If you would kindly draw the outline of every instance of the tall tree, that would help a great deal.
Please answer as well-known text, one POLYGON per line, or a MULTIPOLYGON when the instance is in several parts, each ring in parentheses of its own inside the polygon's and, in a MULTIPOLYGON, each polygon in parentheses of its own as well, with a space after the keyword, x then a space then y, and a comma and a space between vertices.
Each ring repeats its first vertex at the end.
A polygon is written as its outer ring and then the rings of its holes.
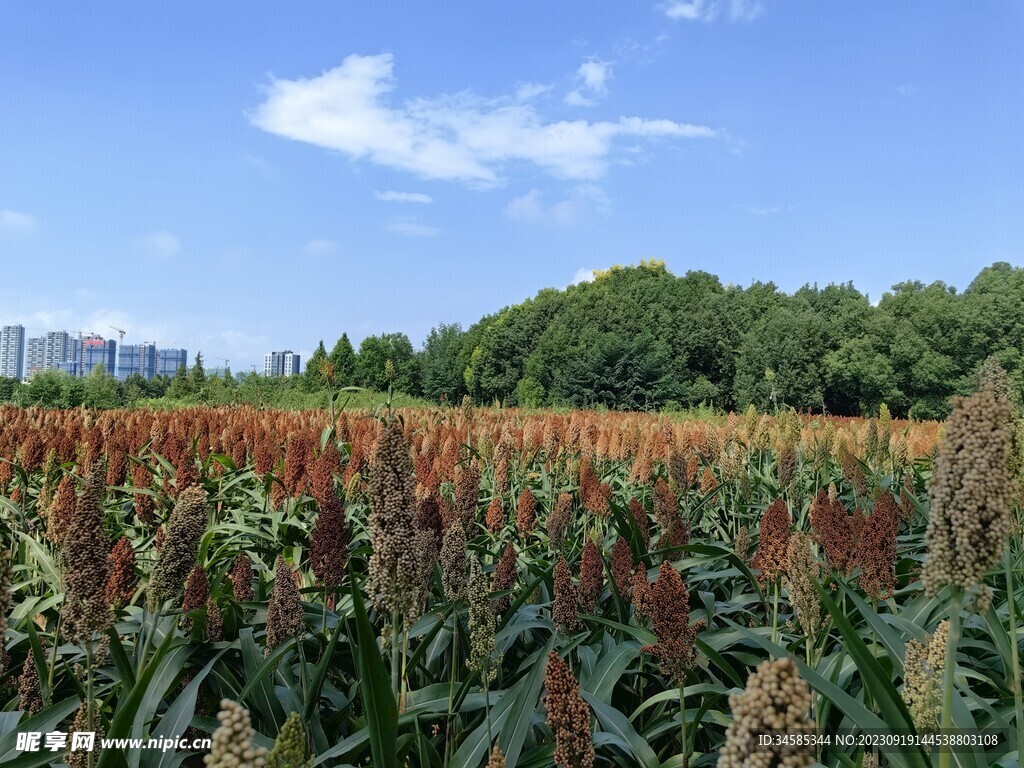
POLYGON ((340 386, 350 386, 356 383, 358 360, 354 349, 346 333, 343 333, 334 346, 328 358, 334 368, 336 384, 340 386))

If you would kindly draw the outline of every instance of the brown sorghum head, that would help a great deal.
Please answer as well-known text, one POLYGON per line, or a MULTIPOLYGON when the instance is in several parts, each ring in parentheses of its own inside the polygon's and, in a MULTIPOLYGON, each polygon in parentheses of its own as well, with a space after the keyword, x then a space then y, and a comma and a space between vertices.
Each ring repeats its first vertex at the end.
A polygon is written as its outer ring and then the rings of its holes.
POLYGON ((620 596, 624 599, 628 599, 634 564, 632 551, 625 537, 619 535, 612 546, 611 567, 612 577, 620 596))
POLYGON ((522 490, 518 500, 516 513, 517 527, 521 534, 528 536, 533 530, 535 523, 535 513, 536 503, 534 495, 531 489, 527 487, 522 490))
POLYGON ((75 495, 75 482, 72 475, 66 474, 60 481, 51 503, 46 514, 46 537, 53 543, 59 545, 75 513, 76 500, 75 495))
POLYGON ((380 432, 371 468, 368 492, 371 509, 368 525, 372 549, 367 586, 372 602, 382 614, 390 615, 393 609, 407 618, 418 611, 419 596, 418 583, 421 570, 416 551, 416 510, 414 498, 415 482, 410 452, 401 421, 391 415, 380 432))
POLYGON ((278 556, 275 565, 275 578, 273 588, 268 602, 266 632, 266 646, 265 650, 267 654, 289 638, 298 635, 304 627, 304 614, 298 589, 291 569, 283 557, 278 556))
POLYGON ((791 517, 785 502, 780 498, 769 506, 762 515, 757 549, 751 564, 753 568, 760 570, 760 581, 766 582, 781 576, 785 570, 787 551, 790 535, 791 517))
POLYGON ((200 486, 194 485, 184 489, 179 495, 168 522, 165 540, 159 554, 150 579, 149 590, 151 601, 158 607, 168 600, 174 599, 181 589, 186 577, 195 565, 200 541, 206 530, 208 519, 208 509, 205 491, 200 486))
POLYGON ((504 525, 505 517, 502 501, 500 497, 495 497, 490 503, 487 510, 485 520, 487 528, 492 534, 496 534, 500 532, 504 525))
POLYGON ((702 623, 690 624, 689 592, 680 575, 669 561, 662 561, 658 576, 650 588, 648 603, 653 630, 657 638, 656 644, 644 646, 642 650, 659 658, 664 673, 673 679, 678 685, 682 685, 686 670, 692 667, 696 659, 696 632, 702 623))
POLYGON ((223 620, 222 613, 218 604, 211 596, 206 603, 206 633, 207 639, 211 642, 220 642, 223 638, 223 620))
POLYGON ((636 566, 631 583, 632 600, 636 614, 639 619, 647 619, 651 617, 652 610, 651 599, 651 589, 646 568, 641 563, 636 566))
POLYGON ((970 589, 981 584, 986 572, 1001 559, 1010 530, 1010 500, 1013 489, 1008 467, 1012 437, 1010 422, 1012 407, 1008 399, 991 390, 981 390, 970 397, 955 399, 953 410, 946 423, 945 436, 939 450, 929 490, 931 506, 925 540, 929 551, 921 575, 927 593, 934 596, 944 585, 954 589, 970 589))
POLYGON ((554 734, 556 740, 554 763, 561 768, 591 768, 594 764, 595 755, 592 738, 589 707, 580 695, 579 684, 569 667, 556 651, 550 651, 546 669, 544 705, 547 711, 547 724, 554 734))
POLYGON ((800 677, 794 660, 787 657, 763 662, 748 679, 746 690, 728 697, 733 719, 726 732, 725 742, 720 752, 718 764, 719 768, 741 768, 752 765, 776 765, 791 768, 804 768, 814 763, 815 749, 813 745, 796 748, 759 748, 756 753, 752 752, 754 734, 768 730, 793 733, 800 733, 814 725, 808 714, 813 700, 806 684, 800 677))
MULTIPOLYGON (((494 573, 493 590, 497 592, 512 590, 515 586, 518 575, 517 552, 513 542, 509 541, 506 545, 494 573)), ((509 610, 511 603, 511 594, 498 597, 495 602, 495 609, 497 613, 502 614, 509 610)))
POLYGON ((251 602, 254 598, 254 591, 253 587, 254 575, 251 563, 247 555, 239 554, 236 558, 229 575, 233 588, 234 599, 238 602, 251 602))
POLYGON ((576 629, 579 623, 578 618, 578 606, 577 589, 573 581, 571 571, 564 557, 560 556, 554 570, 554 595, 551 613, 551 620, 560 631, 572 631, 576 629))
POLYGON ((74 512, 62 542, 62 554, 64 562, 65 599, 63 609, 69 637, 78 642, 84 642, 97 633, 102 632, 111 624, 113 617, 105 593, 105 589, 109 574, 111 545, 103 527, 104 516, 103 501, 105 473, 99 461, 84 477, 74 512))
POLYGON ((823 549, 829 566, 841 573, 847 572, 856 563, 857 541, 854 516, 849 515, 842 501, 824 489, 820 489, 817 496, 810 506, 809 517, 812 532, 816 541, 823 549))
POLYGON ((570 520, 572 504, 572 495, 568 493, 561 493, 557 498, 555 506, 547 521, 547 530, 550 542, 557 547, 561 545, 565 530, 570 520))
POLYGON ((213 733, 210 753, 203 758, 207 768, 262 768, 265 764, 264 750, 253 744, 254 731, 248 710, 232 700, 224 699, 221 703, 218 715, 219 726, 213 733))
POLYGON ((860 533, 858 543, 857 560, 860 567, 860 586, 865 593, 874 598, 883 599, 890 595, 895 585, 895 563, 899 522, 899 513, 894 496, 886 489, 879 496, 875 503, 873 512, 865 521, 860 533))
POLYGON ((138 580, 135 570, 136 560, 134 549, 131 542, 128 538, 123 537, 118 540, 110 555, 110 569, 105 589, 106 598, 108 603, 115 608, 127 605, 134 595, 138 580))
POLYGON ((589 539, 584 546, 581 561, 578 594, 579 606, 583 613, 593 613, 599 601, 604 585, 604 565, 602 555, 593 539, 589 539))
POLYGON ((631 514, 644 543, 645 547, 649 544, 650 538, 649 519, 645 508, 642 501, 635 497, 631 497, 628 504, 631 514))
POLYGON ((205 606, 209 596, 209 585, 207 576, 204 568, 197 564, 192 570, 187 578, 181 611, 182 615, 181 623, 184 630, 190 630, 193 625, 192 618, 186 614, 205 606))
POLYGON ((476 511, 481 479, 479 469, 470 460, 458 465, 455 476, 455 511, 460 518, 464 527, 469 531, 476 520, 476 511))
POLYGON ((820 568, 814 556, 810 537, 801 531, 792 533, 788 546, 786 572, 789 583, 790 599, 800 627, 807 641, 811 643, 821 621, 821 607, 819 595, 815 585, 819 576, 820 568))
POLYGON ((328 588, 337 588, 343 581, 348 554, 349 530, 346 522, 344 505, 335 488, 334 471, 339 464, 339 454, 331 441, 316 460, 312 475, 312 493, 320 510, 311 534, 309 555, 311 568, 318 581, 328 588))

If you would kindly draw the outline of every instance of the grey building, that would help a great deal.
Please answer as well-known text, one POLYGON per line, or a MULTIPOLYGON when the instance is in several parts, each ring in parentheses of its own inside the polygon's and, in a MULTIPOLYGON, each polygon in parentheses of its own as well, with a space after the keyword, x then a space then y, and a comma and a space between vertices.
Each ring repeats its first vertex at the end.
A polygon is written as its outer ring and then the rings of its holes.
POLYGON ((266 354, 264 360, 264 376, 272 377, 298 375, 300 372, 300 355, 289 350, 271 352, 266 354))
POLYGON ((54 369, 58 369, 61 364, 71 359, 73 353, 72 346, 72 339, 66 331, 50 331, 44 336, 29 338, 26 344, 26 378, 30 378, 34 374, 39 371, 54 369))
POLYGON ((0 377, 23 379, 25 370, 25 358, 24 354, 25 334, 24 326, 17 324, 0 327, 0 377))
POLYGON ((122 345, 118 351, 118 370, 117 375, 119 380, 123 381, 133 374, 138 374, 148 381, 156 375, 157 363, 157 350, 155 344, 144 344, 136 344, 122 345))
POLYGON ((71 354, 68 360, 61 364, 60 368, 76 376, 88 376, 96 367, 103 366, 104 370, 111 375, 115 373, 117 343, 113 340, 107 340, 98 335, 91 335, 71 340, 71 354))
POLYGON ((156 375, 173 377, 177 372, 180 367, 188 367, 188 354, 186 349, 163 348, 156 350, 156 375))

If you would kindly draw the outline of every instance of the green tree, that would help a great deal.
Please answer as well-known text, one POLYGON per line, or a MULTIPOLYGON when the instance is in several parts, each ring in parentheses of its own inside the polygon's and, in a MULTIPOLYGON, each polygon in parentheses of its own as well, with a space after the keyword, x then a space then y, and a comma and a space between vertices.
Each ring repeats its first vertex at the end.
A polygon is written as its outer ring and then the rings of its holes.
POLYGON ((111 374, 107 373, 103 365, 97 365, 92 370, 82 381, 84 390, 81 403, 89 407, 103 409, 110 409, 120 407, 123 403, 123 392, 121 383, 111 374))
POLYGON ((422 391, 425 396, 434 400, 458 403, 467 392, 465 379, 459 365, 464 334, 459 324, 442 324, 431 329, 419 358, 420 369, 422 376, 422 391))
POLYGON ((19 386, 19 382, 17 378, 9 377, 0 377, 0 403, 14 402, 15 396, 15 392, 19 386))
POLYGON ((191 379, 184 365, 180 365, 168 386, 166 392, 167 397, 174 399, 181 399, 186 398, 195 393, 191 379))
POLYGON ((308 391, 317 391, 326 389, 328 383, 325 374, 325 363, 329 361, 323 341, 321 339, 317 348, 307 361, 306 368, 304 374, 304 382, 308 391))
POLYGON ((419 394, 420 388, 419 384, 420 378, 412 344, 404 333, 392 333, 379 336, 370 336, 363 340, 360 346, 358 361, 358 380, 360 385, 379 391, 387 390, 389 383, 386 374, 386 364, 390 361, 396 373, 393 384, 396 390, 413 395, 419 394))
POLYGON ((190 370, 188 375, 191 392, 198 394, 207 381, 203 360, 201 351, 196 353, 194 364, 190 370))
POLYGON ((328 358, 334 368, 335 376, 335 382, 337 386, 351 386, 357 382, 357 370, 358 360, 354 349, 346 333, 343 333, 334 346, 328 358))

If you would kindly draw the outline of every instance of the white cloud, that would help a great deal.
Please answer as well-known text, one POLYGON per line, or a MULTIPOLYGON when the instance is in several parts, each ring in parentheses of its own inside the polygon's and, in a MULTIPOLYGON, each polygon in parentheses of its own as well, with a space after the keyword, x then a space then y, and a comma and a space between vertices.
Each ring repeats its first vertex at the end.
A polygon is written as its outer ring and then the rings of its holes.
POLYGON ((683 139, 716 136, 710 127, 667 120, 624 116, 615 121, 545 121, 534 105, 509 96, 487 99, 465 91, 456 94, 414 98, 398 104, 391 96, 396 87, 392 54, 369 56, 349 55, 340 66, 308 79, 274 79, 266 89, 266 100, 248 116, 254 125, 270 133, 343 153, 350 157, 412 173, 424 178, 455 180, 482 187, 500 185, 502 170, 516 162, 530 163, 554 175, 571 179, 594 179, 603 175, 617 139, 627 137, 683 139))
POLYGON ((514 198, 505 206, 504 211, 505 215, 512 219, 531 222, 540 221, 544 216, 544 208, 541 201, 543 194, 539 189, 534 188, 522 196, 514 198))
POLYGON ((552 85, 530 82, 525 82, 517 85, 515 96, 516 101, 522 102, 534 99, 551 91, 552 85))
POLYGON ((742 211, 755 216, 768 216, 783 212, 790 212, 796 210, 797 206, 793 205, 784 206, 778 205, 764 206, 766 205, 744 205, 737 207, 742 211))
POLYGON ((576 285, 587 282, 593 282, 595 269, 581 268, 576 271, 569 285, 576 285))
POLYGON ((307 253, 315 255, 324 255, 336 253, 339 249, 339 244, 333 240, 325 239, 313 239, 306 244, 305 249, 307 253))
POLYGON ((612 63, 593 58, 582 63, 578 69, 575 78, 577 86, 565 96, 565 102, 572 106, 591 106, 597 103, 597 99, 604 97, 607 93, 607 82, 612 76, 612 63))
POLYGON ((144 235, 137 239, 136 244, 140 249, 157 256, 169 257, 177 254, 180 250, 180 243, 177 237, 165 230, 161 230, 144 235))
POLYGON ((0 232, 9 232, 19 234, 30 234, 34 232, 38 229, 38 220, 33 216, 29 214, 5 208, 0 210, 0 232))
POLYGON ((439 235, 439 230, 434 227, 425 225, 418 222, 413 217, 397 217, 390 220, 386 226, 387 230, 399 234, 415 237, 433 237, 439 235))
POLYGON ((386 191, 384 192, 376 192, 375 197, 381 201, 396 202, 403 202, 429 204, 433 202, 433 198, 427 194, 392 191, 386 191))
POLYGON ((575 187, 567 198, 549 206, 544 203, 542 192, 536 188, 519 197, 513 198, 504 208, 505 215, 514 220, 532 223, 546 222, 562 225, 571 225, 590 214, 607 215, 611 212, 611 202, 603 190, 593 184, 582 184, 575 187))
POLYGON ((733 22, 750 22, 762 15, 765 10, 763 0, 672 0, 662 7, 665 13, 670 19, 677 20, 711 22, 720 17, 724 17, 733 22))

